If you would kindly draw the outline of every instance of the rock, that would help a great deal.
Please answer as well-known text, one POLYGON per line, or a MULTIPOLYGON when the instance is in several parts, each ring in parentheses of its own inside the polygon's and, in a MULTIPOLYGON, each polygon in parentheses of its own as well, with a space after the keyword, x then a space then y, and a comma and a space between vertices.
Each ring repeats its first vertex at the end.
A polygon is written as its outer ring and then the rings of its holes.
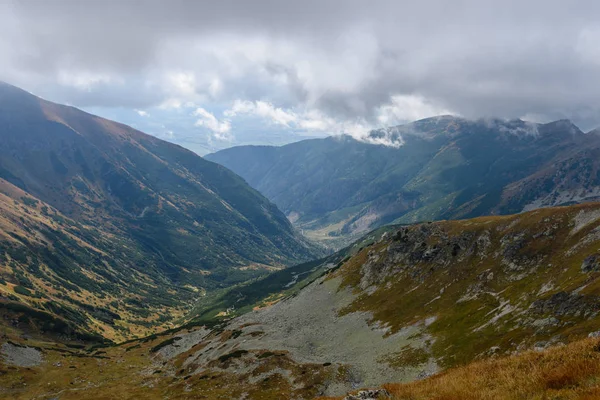
POLYGON ((595 272, 600 270, 600 257, 597 255, 591 255, 587 257, 586 257, 582 263, 581 268, 582 272, 588 273, 591 272, 595 272))
POLYGON ((560 321, 557 318, 553 317, 550 317, 542 319, 537 319, 532 322, 531 325, 538 328, 554 327, 558 325, 559 325, 560 321))
POLYGON ((434 375, 435 373, 435 372, 428 370, 423 370, 419 372, 416 378, 418 380, 426 379, 427 378, 434 375))
POLYGON ((600 331, 595 331, 588 334, 589 339, 590 338, 596 338, 600 337, 600 331))
POLYGON ((542 351, 549 347, 549 342, 545 341, 540 341, 535 343, 533 349, 536 351, 542 351))
POLYGON ((534 301, 530 306, 529 311, 537 315, 551 314, 554 316, 568 316, 589 318, 600 310, 600 300, 599 296, 585 295, 574 293, 559 292, 547 298, 534 301))
POLYGON ((43 357, 41 352, 35 348, 26 346, 18 345, 13 343, 7 342, 0 347, 0 353, 2 354, 5 363, 22 367, 33 367, 39 365, 43 362, 43 357))
POLYGON ((391 397, 388 391, 384 389, 375 389, 371 390, 362 390, 357 393, 353 395, 347 395, 343 400, 374 400, 391 397))

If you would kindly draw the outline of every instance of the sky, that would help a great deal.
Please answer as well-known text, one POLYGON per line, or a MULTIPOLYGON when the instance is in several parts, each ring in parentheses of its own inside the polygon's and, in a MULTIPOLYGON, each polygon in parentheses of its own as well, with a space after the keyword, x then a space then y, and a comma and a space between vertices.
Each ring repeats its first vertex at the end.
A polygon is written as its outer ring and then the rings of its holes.
POLYGON ((535 122, 569 118, 586 131, 600 126, 600 2, 540 0, 523 1, 399 0, 223 0, 217 1, 167 0, 0 0, 0 78, 46 99, 75 106, 99 115, 124 122, 158 137, 184 145, 201 154, 240 144, 281 144, 307 138, 345 133, 361 139, 372 129, 396 125, 431 116, 453 113, 467 118, 520 118, 535 122))

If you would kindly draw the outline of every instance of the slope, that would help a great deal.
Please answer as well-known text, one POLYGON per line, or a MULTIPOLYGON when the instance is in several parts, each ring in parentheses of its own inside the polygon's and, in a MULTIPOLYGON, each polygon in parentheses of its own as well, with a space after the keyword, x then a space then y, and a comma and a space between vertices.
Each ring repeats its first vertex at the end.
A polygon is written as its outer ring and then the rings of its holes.
MULTIPOLYGON (((160 303, 178 308, 187 307, 189 300, 207 291, 228 286, 313 257, 315 249, 296 233, 285 217, 275 206, 233 173, 178 146, 165 142, 123 125, 91 115, 77 109, 48 102, 7 84, 0 84, 0 177, 6 185, 17 187, 28 195, 17 194, 16 200, 29 196, 52 213, 80 227, 80 231, 95 235, 86 240, 94 250, 87 260, 73 260, 79 267, 70 268, 72 254, 66 253, 60 263, 49 260, 53 253, 39 257, 39 263, 66 282, 98 296, 107 292, 123 300, 134 302, 140 310, 147 304, 160 303), (101 285, 93 285, 86 275, 94 270, 101 285)), ((57 239, 47 237, 44 245, 51 248, 57 239)), ((152 318, 148 326, 165 321, 152 318)), ((22 268, 30 268, 31 264, 23 263, 22 268)), ((33 290, 44 291, 34 284, 33 290)))
MULTIPOLYGON (((358 386, 374 386, 397 380, 410 381, 479 359, 568 343, 600 330, 598 301, 600 270, 599 242, 600 205, 594 203, 561 208, 548 208, 517 215, 421 224, 395 228, 326 272, 299 291, 271 306, 250 312, 232 320, 218 330, 225 336, 206 336, 195 329, 175 335, 178 344, 166 341, 162 351, 165 359, 175 363, 185 361, 186 373, 213 371, 250 374, 246 379, 259 373, 262 353, 285 354, 298 365, 319 365, 330 377, 320 383, 319 393, 339 394, 358 386), (223 365, 214 361, 235 353, 237 361, 223 365)), ((271 369, 270 375, 284 377, 293 385, 296 373, 271 369)))
POLYGON ((379 393, 381 398, 400 400, 456 399, 467 400, 488 399, 493 400, 561 398, 559 399, 597 399, 600 395, 600 341, 596 338, 578 341, 564 346, 553 347, 543 351, 530 351, 510 356, 474 362, 463 367, 453 369, 428 379, 412 383, 383 385, 383 389, 360 390, 352 397, 343 397, 348 400, 361 399, 359 392, 379 393))
MULTIPOLYGON (((535 381, 535 385, 550 381, 556 391, 581 381, 578 377, 570 378, 553 366, 561 359, 569 365, 588 365, 591 341, 573 345, 584 358, 579 364, 560 349, 556 357, 544 355, 547 349, 599 334, 600 258, 600 204, 592 203, 567 207, 539 209, 519 215, 487 217, 458 221, 446 221, 405 226, 376 234, 342 261, 321 270, 298 290, 262 303, 262 307, 230 319, 224 314, 210 321, 202 320, 165 333, 111 347, 83 349, 80 356, 65 355, 42 344, 39 351, 49 361, 33 367, 9 369, 0 378, 11 398, 46 397, 76 398, 84 393, 88 397, 161 398, 168 394, 172 399, 194 396, 259 399, 280 398, 312 398, 319 395, 341 395, 361 387, 379 387, 389 382, 408 382, 437 375, 427 382, 442 382, 472 362, 484 361, 465 371, 506 363, 486 364, 484 360, 524 353, 520 359, 531 363, 549 361, 547 371, 556 375, 535 381), (74 369, 63 369, 52 364, 62 360, 74 369), (102 361, 103 374, 93 373, 102 361)), ((427 399, 429 383, 416 384, 396 393, 412 393, 427 399)), ((26 347, 27 342, 9 335, 9 340, 26 347)), ((267 288, 274 282, 264 279, 267 288)))
POLYGON ((156 271, 140 271, 134 264, 143 262, 144 256, 123 252, 124 247, 136 245, 100 228, 93 228, 68 218, 53 207, 35 198, 0 178, 0 308, 7 312, 18 311, 15 327, 58 335, 65 340, 84 339, 99 335, 110 340, 121 340, 132 335, 143 336, 165 327, 172 326, 169 321, 185 314, 187 306, 197 295, 192 290, 179 287, 156 271), (41 316, 47 317, 50 323, 36 320, 41 316))
POLYGON ((377 226, 392 222, 402 223, 449 218, 465 218, 490 214, 506 214, 542 206, 557 205, 596 199, 599 182, 596 178, 596 154, 600 148, 600 136, 594 132, 585 134, 567 120, 545 124, 534 124, 521 121, 482 120, 472 121, 450 116, 441 116, 389 129, 370 132, 373 138, 385 138, 393 143, 402 143, 399 147, 368 144, 346 136, 309 140, 280 147, 260 147, 247 146, 223 150, 205 157, 234 170, 281 208, 296 225, 311 237, 338 248, 377 226), (556 168, 562 168, 564 177, 562 181, 552 176, 556 168))

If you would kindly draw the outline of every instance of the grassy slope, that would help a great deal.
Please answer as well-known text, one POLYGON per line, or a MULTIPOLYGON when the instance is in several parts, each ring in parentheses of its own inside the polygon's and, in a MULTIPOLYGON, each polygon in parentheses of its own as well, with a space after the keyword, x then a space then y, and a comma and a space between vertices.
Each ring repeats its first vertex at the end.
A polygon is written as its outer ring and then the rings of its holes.
MULTIPOLYGON (((13 365, 0 361, 0 399, 22 400, 59 398, 63 400, 85 398, 98 400, 127 399, 223 399, 244 398, 265 400, 287 398, 314 398, 318 393, 320 383, 332 378, 338 372, 333 368, 327 368, 320 364, 297 363, 285 351, 276 353, 257 351, 250 354, 235 351, 211 363, 210 367, 203 371, 196 371, 194 366, 185 366, 186 357, 195 351, 202 350, 206 343, 200 343, 172 360, 167 361, 157 355, 157 351, 174 340, 159 335, 114 346, 82 346, 75 343, 62 344, 48 341, 46 336, 32 334, 24 341, 22 331, 11 329, 2 331, 2 341, 35 348, 42 352, 44 360, 40 365, 25 367, 13 365), (251 357, 254 372, 233 374, 224 369, 251 357)), ((209 336, 219 344, 236 332, 226 331, 215 327, 209 336)))
POLYGON ((120 340, 132 336, 144 336, 171 325, 167 322, 187 311, 182 305, 191 301, 195 295, 193 291, 173 284, 162 278, 163 288, 159 289, 154 285, 161 279, 151 271, 136 274, 134 269, 128 271, 124 267, 139 261, 133 254, 126 256, 115 249, 117 239, 110 233, 73 221, 54 208, 0 179, 0 277, 0 308, 21 309, 23 319, 41 312, 58 318, 66 325, 59 327, 63 334, 85 332, 99 334, 111 340, 120 340), (132 276, 136 276, 136 283, 131 283, 132 276))
POLYGON ((351 241, 364 232, 387 223, 411 223, 430 220, 468 218, 484 215, 517 213, 537 199, 542 199, 540 206, 568 204, 560 194, 576 202, 598 198, 591 189, 600 186, 598 154, 600 147, 600 135, 585 134, 567 120, 542 125, 530 124, 519 121, 471 121, 459 118, 447 117, 427 119, 395 128, 404 138, 403 146, 396 148, 366 144, 347 137, 309 140, 280 147, 245 146, 223 150, 206 157, 237 172, 275 203, 287 214, 294 217, 295 225, 307 232, 309 236, 334 248, 351 241))
MULTIPOLYGON (((161 339, 132 343, 117 347, 83 350, 49 343, 33 338, 24 344, 43 348, 46 362, 40 366, 28 368, 0 365, 0 398, 12 399, 51 398, 59 395, 61 399, 79 399, 83 395, 90 399, 162 399, 167 396, 172 399, 197 398, 236 398, 245 392, 250 399, 285 399, 291 389, 283 380, 276 378, 252 385, 237 386, 239 377, 217 372, 209 372, 188 377, 188 371, 179 367, 165 366, 159 361, 151 361, 151 349, 161 343, 161 339)), ((543 351, 529 351, 512 356, 491 358, 452 369, 424 380, 410 383, 384 385, 395 400, 455 400, 486 399, 493 400, 516 399, 596 399, 600 394, 600 340, 586 339, 560 347, 553 347, 543 351)), ((320 379, 327 379, 317 367, 308 365, 295 366, 284 358, 271 356, 262 358, 263 370, 284 367, 293 369, 301 376, 311 375, 317 385, 320 379)), ((295 394, 306 398, 313 398, 316 392, 309 389, 295 394)), ((4 338, 13 339, 10 333, 4 338)))
POLYGON ((3 277, 0 288, 16 301, 67 317, 83 328, 116 340, 143 335, 171 326, 170 322, 180 317, 202 293, 235 285, 322 254, 295 231, 285 217, 274 205, 226 168, 205 160, 191 152, 120 124, 91 115, 77 109, 48 102, 14 87, 0 83, 0 212, 0 273, 3 277))
POLYGON ((404 384, 388 384, 384 386, 394 400, 459 400, 558 399, 596 399, 600 397, 600 340, 595 338, 578 341, 562 347, 554 347, 542 352, 538 351, 530 351, 520 354, 502 358, 495 358, 474 362, 463 367, 455 368, 425 380, 404 384))
MULTIPOLYGON (((449 221, 396 228, 385 236, 374 235, 328 274, 343 279, 342 287, 352 287, 357 297, 344 312, 366 311, 372 314, 372 323, 388 328, 391 333, 411 324, 419 324, 429 339, 423 348, 403 347, 380 362, 416 368, 433 358, 446 372, 426 380, 406 385, 391 385, 387 388, 400 399, 519 398, 574 398, 597 394, 598 360, 597 339, 576 342, 600 328, 598 316, 600 265, 591 264, 590 270, 582 271, 582 262, 600 250, 600 204, 586 205, 539 210, 514 216, 486 217, 461 221, 449 221), (543 352, 528 352, 533 346, 544 347, 546 343, 568 343, 563 347, 551 347, 543 352), (554 319, 552 324, 542 323, 554 319)), ((246 391, 253 398, 280 398, 294 395, 312 399, 321 383, 333 377, 325 365, 297 364, 286 355, 233 353, 217 361, 204 371, 193 373, 185 363, 189 354, 202 350, 208 343, 200 340, 188 350, 166 363, 155 357, 155 351, 175 342, 174 331, 166 334, 102 349, 100 353, 92 349, 77 356, 50 349, 46 351, 48 363, 29 369, 5 366, 5 374, 0 376, 0 387, 4 387, 9 398, 30 398, 31 394, 50 396, 61 392, 61 398, 76 398, 84 392, 88 398, 160 398, 168 393, 173 398, 196 396, 236 398, 246 391), (242 375, 244 362, 260 363, 255 376, 231 375, 220 363, 239 363, 242 375), (307 385, 295 390, 281 374, 283 368, 307 385), (267 379, 259 371, 270 371, 267 379), (53 366, 60 360, 64 367, 53 366)), ((247 333, 224 330, 218 324, 211 334, 214 343, 225 345, 229 337, 247 333)), ((248 296, 247 309, 268 299, 248 296)), ((218 303, 204 315, 209 316, 229 305, 218 303)), ((272 281, 264 287, 280 288, 287 278, 272 281)), ((22 337, 8 334, 10 340, 22 342, 22 337)), ((333 373, 343 377, 343 369, 333 373)))
MULTIPOLYGON (((574 340, 600 328, 600 321, 597 317, 600 288, 600 274, 594 270, 584 273, 580 267, 586 258, 597 254, 599 238, 597 232, 600 226, 600 207, 597 203, 572 207, 544 209, 524 214, 504 217, 486 217, 462 221, 446 221, 403 228, 394 238, 374 245, 355 256, 334 274, 344 278, 344 286, 353 288, 358 297, 344 312, 367 311, 373 313, 373 320, 389 326, 392 332, 428 318, 435 319, 426 330, 435 338, 426 356, 435 358, 444 367, 464 364, 491 351, 505 353, 532 346, 537 342, 557 342, 574 340), (576 230, 576 220, 591 219, 576 230)), ((413 350, 404 348, 396 356, 401 359, 413 350)))
POLYGON ((186 320, 196 324, 204 321, 213 322, 217 320, 228 319, 245 313, 253 309, 267 306, 295 294, 318 277, 327 272, 330 268, 339 267, 341 263, 381 238, 386 233, 394 230, 395 226, 387 226, 376 229, 347 247, 327 257, 298 265, 274 272, 262 278, 225 289, 219 292, 214 292, 198 301, 192 311, 186 316, 186 320))

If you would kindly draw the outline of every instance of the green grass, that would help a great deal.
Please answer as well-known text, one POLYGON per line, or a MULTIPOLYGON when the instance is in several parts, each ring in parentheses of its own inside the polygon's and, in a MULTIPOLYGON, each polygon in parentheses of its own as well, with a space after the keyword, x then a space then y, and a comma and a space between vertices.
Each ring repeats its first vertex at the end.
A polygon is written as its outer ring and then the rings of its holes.
POLYGON ((502 352, 513 351, 520 345, 531 346, 536 342, 559 337, 564 341, 584 337, 588 332, 600 329, 600 321, 590 315, 584 316, 582 310, 595 310, 600 293, 600 273, 581 273, 581 261, 597 249, 596 238, 586 243, 586 237, 594 237, 592 231, 600 225, 600 221, 593 222, 575 234, 571 234, 571 220, 577 213, 596 210, 599 205, 584 205, 567 208, 545 209, 509 217, 486 217, 465 221, 449 221, 406 227, 404 239, 393 238, 364 249, 342 266, 335 274, 343 277, 342 287, 352 287, 359 297, 341 312, 370 311, 374 321, 386 324, 395 332, 407 325, 423 322, 427 318, 436 317, 426 331, 436 339, 431 347, 432 354, 443 367, 465 364, 484 354, 493 346, 499 346, 502 352), (379 260, 371 269, 378 270, 377 266, 400 251, 394 248, 403 249, 401 259, 394 258, 395 270, 377 278, 375 291, 367 293, 360 290, 359 285, 363 278, 363 266, 371 254, 379 254, 379 260), (546 301, 554 294, 563 291, 570 293, 579 288, 580 297, 573 301, 573 310, 561 311, 558 305, 547 313, 535 314, 529 307, 535 300, 546 301), (554 316, 561 322, 559 326, 550 326, 543 330, 537 329, 530 322, 554 316), (431 259, 424 258, 420 240, 424 240, 425 248, 439 253, 431 259), (519 244, 511 251, 508 238, 523 234, 519 244), (490 246, 478 245, 477 238, 489 236, 490 246), (548 293, 538 294, 543 286, 552 284, 548 293), (515 309, 492 321, 502 310, 515 309), (461 243, 465 247, 455 251, 452 243, 461 243), (508 266, 511 262, 519 269, 513 272, 508 266), (468 299, 471 292, 477 293, 468 299))
POLYGON ((301 264, 271 273, 265 277, 216 292, 211 293, 198 301, 194 309, 184 318, 180 322, 190 321, 195 324, 217 321, 234 317, 250 311, 255 307, 261 307, 296 294, 304 287, 328 271, 328 267, 334 269, 340 266, 343 261, 347 260, 363 248, 378 240, 381 236, 394 230, 394 226, 386 226, 373 231, 349 246, 327 257, 313 261, 301 264), (225 313, 229 310, 226 316, 218 317, 220 313, 225 313))

